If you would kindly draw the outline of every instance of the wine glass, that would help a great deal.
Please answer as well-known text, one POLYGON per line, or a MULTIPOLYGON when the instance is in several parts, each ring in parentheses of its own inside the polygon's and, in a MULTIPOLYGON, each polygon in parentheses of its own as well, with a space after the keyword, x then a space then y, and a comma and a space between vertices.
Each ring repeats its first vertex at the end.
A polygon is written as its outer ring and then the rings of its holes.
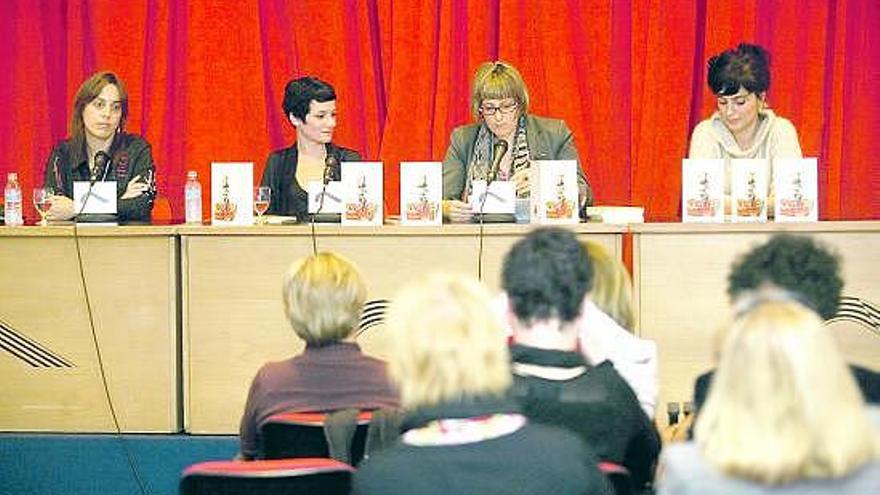
POLYGON ((40 188, 34 188, 32 195, 34 205, 41 218, 39 225, 44 226, 48 225, 47 215, 52 205, 52 200, 53 192, 51 188, 42 187, 40 188))
POLYGON ((262 226, 265 222, 262 215, 268 210, 271 199, 271 188, 268 186, 259 186, 254 189, 254 210, 258 216, 257 224, 262 226))

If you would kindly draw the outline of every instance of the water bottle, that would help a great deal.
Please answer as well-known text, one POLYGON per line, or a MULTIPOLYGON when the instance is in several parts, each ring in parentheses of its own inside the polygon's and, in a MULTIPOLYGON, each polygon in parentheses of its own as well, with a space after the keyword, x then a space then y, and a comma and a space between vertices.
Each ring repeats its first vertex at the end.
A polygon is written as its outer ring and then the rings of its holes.
POLYGON ((18 183, 17 172, 8 173, 6 185, 4 192, 5 204, 5 224, 8 226, 19 226, 23 225, 22 205, 22 196, 21 189, 18 183))
POLYGON ((197 172, 192 170, 187 173, 187 178, 185 186, 185 222, 189 224, 202 224, 202 209, 201 186, 197 178, 197 172))

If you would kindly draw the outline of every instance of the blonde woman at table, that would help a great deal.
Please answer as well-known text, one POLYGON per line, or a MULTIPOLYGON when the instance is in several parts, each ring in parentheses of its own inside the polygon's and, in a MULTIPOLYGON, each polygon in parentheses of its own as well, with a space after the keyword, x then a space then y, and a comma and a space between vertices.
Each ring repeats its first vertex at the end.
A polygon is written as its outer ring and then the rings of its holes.
POLYGON ((81 85, 75 97, 70 122, 70 137, 56 145, 49 156, 45 173, 45 187, 53 191, 52 206, 47 215, 50 220, 68 220, 75 215, 73 199, 73 181, 117 181, 117 209, 119 221, 149 221, 156 192, 153 160, 150 146, 142 137, 124 132, 129 110, 128 96, 123 83, 114 73, 105 71, 94 74, 81 85))
POLYGON ((457 128, 452 132, 443 165, 443 209, 445 219, 454 222, 469 222, 474 214, 468 202, 473 180, 486 180, 496 160, 494 152, 496 142, 504 140, 508 146, 498 162, 497 179, 515 182, 517 197, 529 197, 529 170, 532 160, 578 160, 578 175, 580 207, 592 204, 592 192, 581 168, 572 133, 564 121, 535 116, 529 113, 529 95, 524 81, 518 70, 506 62, 496 61, 482 64, 475 73, 471 94, 471 110, 477 122, 457 128))
MULTIPOLYGON (((769 53, 760 46, 741 42, 736 49, 727 50, 710 58, 708 62, 708 86, 717 99, 716 110, 711 117, 699 123, 693 130, 688 157, 693 159, 716 158, 725 158, 725 174, 729 177, 730 159, 761 158, 768 159, 768 204, 772 207, 774 198, 772 183, 774 158, 801 158, 802 154, 796 129, 790 121, 775 114, 770 108, 767 95, 771 80, 769 53)), ((730 212, 730 180, 725 180, 725 211, 730 212)))

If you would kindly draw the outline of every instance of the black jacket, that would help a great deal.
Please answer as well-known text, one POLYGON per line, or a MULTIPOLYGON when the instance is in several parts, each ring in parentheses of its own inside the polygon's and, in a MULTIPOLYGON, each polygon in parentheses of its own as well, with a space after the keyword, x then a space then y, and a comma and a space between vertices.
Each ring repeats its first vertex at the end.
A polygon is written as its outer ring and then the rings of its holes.
MULTIPOLYGON (((301 220, 305 218, 308 210, 308 193, 297 181, 295 176, 297 168, 298 154, 296 143, 289 147, 274 151, 268 157, 260 185, 272 187, 271 203, 266 213, 276 215, 295 216, 301 220)), ((362 157, 355 151, 328 143, 327 148, 327 153, 337 158, 338 162, 351 161, 360 161, 362 157)), ((334 171, 334 177, 340 177, 339 171, 334 171)))
MULTIPOLYGON (((121 197, 132 179, 138 176, 143 180, 155 184, 155 170, 150 145, 142 138, 134 134, 120 133, 115 136, 109 151, 111 162, 99 179, 117 182, 117 196, 121 197)), ((88 160, 83 150, 73 150, 70 139, 59 142, 54 148, 48 159, 45 174, 45 187, 54 189, 54 193, 73 198, 73 181, 89 181, 91 177, 88 160)), ((152 187, 148 192, 137 197, 118 201, 117 209, 119 221, 149 221, 156 190, 152 187)))

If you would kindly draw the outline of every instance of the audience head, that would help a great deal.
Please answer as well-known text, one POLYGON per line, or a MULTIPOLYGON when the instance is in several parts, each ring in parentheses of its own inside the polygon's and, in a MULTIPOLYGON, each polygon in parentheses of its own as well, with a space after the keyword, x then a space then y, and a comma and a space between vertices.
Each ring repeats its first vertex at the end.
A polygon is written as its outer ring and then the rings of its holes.
POLYGON ((708 84, 715 95, 722 96, 734 96, 743 89, 760 97, 768 90, 770 84, 769 53, 759 45, 741 43, 734 49, 727 50, 710 58, 708 62, 708 84))
POLYGON ((426 280, 408 285, 393 299, 386 322, 393 344, 389 367, 392 377, 399 385, 402 406, 413 409, 482 396, 502 396, 510 386, 511 380, 506 338, 499 321, 491 310, 491 299, 485 288, 475 280, 453 275, 434 275, 426 280))
POLYGON ((340 341, 348 337, 357 326, 366 297, 366 285, 361 275, 353 263, 338 254, 323 252, 294 261, 283 278, 283 296, 285 313, 295 333, 310 345, 320 346, 340 341))
POLYGON ((584 299, 593 286, 593 268, 588 254, 570 231, 558 228, 542 228, 533 231, 514 245, 503 261, 502 286, 507 295, 512 312, 520 323, 527 326, 533 323, 557 319, 563 324, 572 323, 579 317, 584 299))
POLYGON ((613 319, 623 328, 632 331, 635 324, 632 295, 632 284, 630 275, 625 266, 598 242, 587 240, 582 243, 592 263, 594 274, 593 288, 589 297, 598 308, 613 319))
POLYGON ((332 138, 332 132, 336 126, 336 94, 334 88, 328 83, 314 77, 303 77, 289 81, 285 89, 285 94, 282 106, 286 116, 298 131, 298 138, 325 143, 330 142, 332 138))
POLYGON ((734 265, 728 279, 728 293, 733 302, 746 293, 768 286, 776 287, 798 295, 810 307, 826 320, 831 318, 836 314, 843 285, 838 258, 810 237, 780 234, 774 236, 766 243, 753 249, 738 260, 734 265))
POLYGON ((696 420, 695 439, 707 460, 726 475, 767 484, 780 484, 807 478, 841 477, 872 459, 878 454, 877 437, 866 415, 863 400, 851 374, 819 316, 784 292, 764 290, 739 303, 739 311, 725 337, 720 361, 706 402, 696 420))
POLYGON ((471 100, 471 109, 476 120, 484 120, 491 131, 498 137, 506 137, 515 129, 519 115, 527 113, 529 104, 529 95, 524 81, 518 70, 510 64, 502 61, 482 63, 475 73, 472 85, 471 100))
POLYGON ((122 82, 113 72, 103 71, 94 74, 83 83, 78 90, 74 99, 73 109, 70 122, 70 133, 74 145, 81 147, 85 145, 87 136, 103 141, 124 129, 128 114, 128 95, 122 82))

